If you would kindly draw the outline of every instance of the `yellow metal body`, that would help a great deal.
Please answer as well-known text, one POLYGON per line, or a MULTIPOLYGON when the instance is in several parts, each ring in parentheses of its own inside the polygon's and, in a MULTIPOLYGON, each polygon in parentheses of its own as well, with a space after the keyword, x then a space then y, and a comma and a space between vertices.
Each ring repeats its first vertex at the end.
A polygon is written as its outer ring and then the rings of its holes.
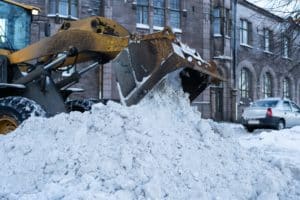
POLYGON ((34 6, 28 5, 14 1, 10 0, 2 0, 2 1, 15 5, 19 7, 21 7, 27 10, 38 10, 40 13, 40 8, 34 6))
POLYGON ((45 38, 25 48, 11 54, 8 57, 11 64, 15 64, 29 61, 35 59, 42 59, 45 61, 61 52, 67 51, 74 46, 78 51, 78 55, 76 58, 72 57, 68 58, 61 67, 69 65, 74 63, 75 59, 77 63, 98 59, 103 59, 101 62, 105 63, 111 60, 122 50, 128 45, 130 34, 125 28, 113 21, 102 17, 92 17, 82 20, 69 22, 65 22, 57 33, 51 37, 45 38))

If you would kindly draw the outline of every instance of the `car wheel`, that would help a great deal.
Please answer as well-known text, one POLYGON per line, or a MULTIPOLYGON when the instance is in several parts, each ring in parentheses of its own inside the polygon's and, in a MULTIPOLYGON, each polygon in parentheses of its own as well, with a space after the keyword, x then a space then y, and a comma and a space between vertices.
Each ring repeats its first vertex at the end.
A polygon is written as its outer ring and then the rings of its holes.
POLYGON ((284 121, 283 120, 279 120, 279 121, 276 128, 278 130, 284 129, 285 127, 284 121))
POLYGON ((249 127, 247 126, 245 127, 248 132, 253 132, 254 130, 254 128, 253 127, 249 127))

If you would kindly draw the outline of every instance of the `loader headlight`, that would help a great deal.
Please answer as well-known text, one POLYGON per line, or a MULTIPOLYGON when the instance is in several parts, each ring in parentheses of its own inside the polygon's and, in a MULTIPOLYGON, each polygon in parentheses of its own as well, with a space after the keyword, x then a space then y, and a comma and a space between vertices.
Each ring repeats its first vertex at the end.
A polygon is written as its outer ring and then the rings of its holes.
POLYGON ((39 14, 39 10, 35 9, 32 9, 32 15, 38 15, 39 14))

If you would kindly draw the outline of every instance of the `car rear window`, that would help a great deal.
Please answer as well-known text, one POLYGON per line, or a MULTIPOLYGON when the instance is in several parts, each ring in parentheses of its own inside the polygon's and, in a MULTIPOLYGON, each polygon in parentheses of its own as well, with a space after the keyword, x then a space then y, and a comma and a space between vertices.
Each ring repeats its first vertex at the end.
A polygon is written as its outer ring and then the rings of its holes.
POLYGON ((278 101, 279 100, 265 100, 261 101, 257 101, 252 104, 253 107, 267 107, 265 108, 275 107, 277 105, 278 101))

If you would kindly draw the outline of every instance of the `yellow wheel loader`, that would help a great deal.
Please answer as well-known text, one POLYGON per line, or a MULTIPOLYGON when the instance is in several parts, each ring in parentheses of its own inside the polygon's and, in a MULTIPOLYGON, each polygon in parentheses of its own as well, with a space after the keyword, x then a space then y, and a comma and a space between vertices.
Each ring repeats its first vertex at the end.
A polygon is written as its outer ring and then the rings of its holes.
POLYGON ((130 34, 123 26, 112 20, 102 17, 92 17, 75 21, 67 21, 63 23, 59 31, 51 37, 47 37, 29 46, 31 16, 38 12, 38 8, 17 3, 10 0, 1 0, 0 5, 0 134, 5 134, 15 129, 26 119, 32 115, 41 116, 52 116, 58 113, 71 111, 76 109, 82 111, 90 109, 92 102, 78 101, 74 104, 66 103, 67 97, 73 92, 69 87, 78 82, 82 74, 100 65, 111 62, 116 74, 120 97, 122 103, 129 106, 137 103, 160 81, 170 72, 178 71, 184 91, 190 94, 190 100, 196 98, 210 83, 222 80, 218 73, 215 65, 204 62, 198 52, 181 43, 172 32, 170 28, 166 28, 162 31, 146 35, 130 34), (59 69, 67 69, 79 63, 90 63, 79 71, 75 71, 69 76, 62 79, 56 79, 54 74, 59 69))

